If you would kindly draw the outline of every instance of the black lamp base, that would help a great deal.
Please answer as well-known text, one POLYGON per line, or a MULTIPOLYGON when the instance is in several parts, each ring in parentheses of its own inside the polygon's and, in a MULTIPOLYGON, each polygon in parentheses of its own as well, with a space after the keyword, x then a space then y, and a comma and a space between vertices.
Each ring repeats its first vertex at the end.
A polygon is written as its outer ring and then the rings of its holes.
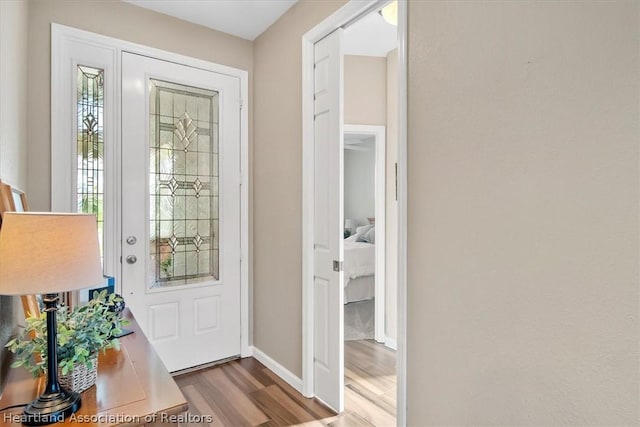
POLYGON ((58 422, 63 421, 78 410, 81 406, 81 399, 79 393, 72 392, 61 389, 60 392, 43 394, 33 401, 24 409, 22 422, 26 425, 33 426, 38 426, 52 424, 58 422))
POLYGON ((81 406, 81 398, 79 393, 63 389, 59 383, 57 369, 57 341, 56 337, 57 329, 56 315, 58 299, 58 294, 44 294, 43 299, 47 320, 47 380, 45 392, 27 406, 23 413, 22 423, 31 426, 38 426, 51 424, 62 421, 77 411, 81 406))

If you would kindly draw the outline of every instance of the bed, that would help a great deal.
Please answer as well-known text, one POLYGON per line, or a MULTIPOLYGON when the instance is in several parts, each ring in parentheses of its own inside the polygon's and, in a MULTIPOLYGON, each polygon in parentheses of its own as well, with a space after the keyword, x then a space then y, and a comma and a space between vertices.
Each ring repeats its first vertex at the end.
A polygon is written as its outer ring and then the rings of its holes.
POLYGON ((359 230, 360 232, 344 240, 344 303, 346 304, 354 302, 373 299, 375 295, 375 241, 373 237, 373 225, 365 230, 359 230))
POLYGON ((373 339, 375 322, 374 309, 375 287, 375 243, 360 241, 362 237, 352 236, 344 240, 344 339, 348 341, 353 340, 373 339))

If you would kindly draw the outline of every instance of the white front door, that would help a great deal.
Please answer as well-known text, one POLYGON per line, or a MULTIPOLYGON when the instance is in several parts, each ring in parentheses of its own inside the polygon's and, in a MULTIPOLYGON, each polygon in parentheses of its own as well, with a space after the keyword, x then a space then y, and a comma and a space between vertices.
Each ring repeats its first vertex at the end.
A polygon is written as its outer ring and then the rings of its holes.
POLYGON ((314 283, 313 287, 314 313, 314 395, 340 413, 344 406, 344 304, 342 263, 343 259, 343 152, 343 85, 342 30, 338 29, 317 43, 314 48, 314 229, 314 283))
POLYGON ((176 371, 240 354, 240 89, 239 78, 129 53, 122 54, 122 289, 126 302, 169 370, 176 371))

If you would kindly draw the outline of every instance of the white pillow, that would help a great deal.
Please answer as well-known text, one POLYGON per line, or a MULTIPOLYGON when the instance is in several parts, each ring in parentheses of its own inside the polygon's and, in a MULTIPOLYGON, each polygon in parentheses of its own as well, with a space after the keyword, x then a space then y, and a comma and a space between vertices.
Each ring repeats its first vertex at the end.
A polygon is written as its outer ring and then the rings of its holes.
POLYGON ((373 227, 365 233, 362 237, 362 240, 360 241, 369 242, 367 243, 375 244, 375 227, 373 227))
MULTIPOLYGON (((356 240, 356 241, 361 242, 365 242, 374 243, 368 241, 370 240, 366 240, 365 235, 371 231, 372 230, 374 230, 374 225, 370 224, 371 225, 366 225, 356 228, 356 234, 355 232, 356 240)), ((373 238, 375 242, 375 234, 373 234, 373 238)))

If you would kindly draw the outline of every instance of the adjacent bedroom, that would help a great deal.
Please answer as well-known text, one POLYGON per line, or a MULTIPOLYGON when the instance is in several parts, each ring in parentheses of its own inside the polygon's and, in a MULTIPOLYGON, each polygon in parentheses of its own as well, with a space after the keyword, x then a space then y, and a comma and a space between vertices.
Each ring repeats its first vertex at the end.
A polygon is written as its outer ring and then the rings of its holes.
POLYGON ((398 207, 396 181, 398 112, 397 27, 383 15, 383 11, 374 11, 346 28, 344 32, 344 221, 344 332, 345 412, 365 418, 368 423, 376 425, 396 425, 396 351, 397 311, 397 219, 398 207), (361 410, 363 402, 374 402, 365 415, 361 410))
POLYGON ((344 168, 344 214, 345 218, 344 245, 344 265, 345 341, 375 339, 375 245, 376 241, 375 212, 375 138, 367 135, 350 134, 345 137, 344 168))

